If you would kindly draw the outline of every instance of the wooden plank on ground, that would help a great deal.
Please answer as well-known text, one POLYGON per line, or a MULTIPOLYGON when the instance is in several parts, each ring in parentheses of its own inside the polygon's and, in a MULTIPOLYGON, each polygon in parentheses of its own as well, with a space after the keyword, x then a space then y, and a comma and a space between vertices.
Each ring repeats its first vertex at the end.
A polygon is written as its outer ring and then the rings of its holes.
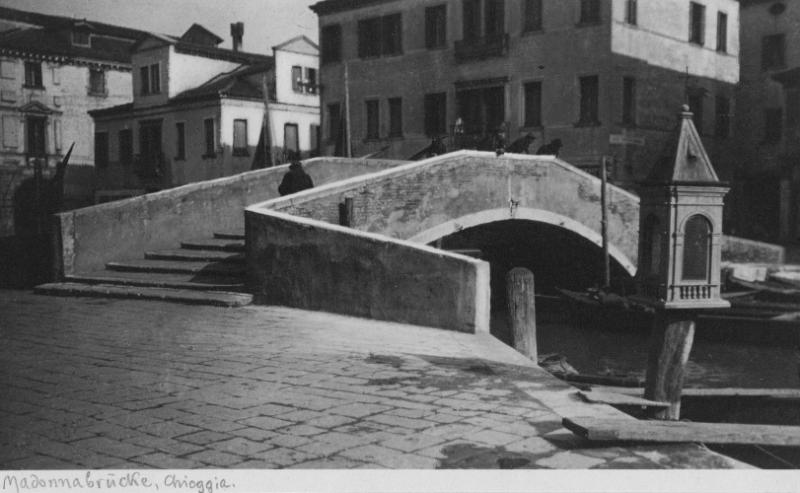
POLYGON ((671 443, 692 442, 722 444, 737 444, 787 446, 800 446, 800 426, 760 425, 716 423, 704 423, 673 421, 642 421, 634 419, 612 419, 575 417, 562 419, 563 426, 578 435, 593 441, 625 441, 671 443))
MULTIPOLYGON (((784 388, 684 388, 682 392, 682 397, 758 397, 784 399, 800 399, 800 389, 784 388)), ((599 392, 612 393, 638 397, 643 397, 643 390, 639 388, 633 388, 609 386, 596 386, 592 385, 590 393, 599 392)))
POLYGON ((579 391, 578 394, 581 398, 590 403, 597 403, 615 405, 639 406, 646 407, 655 407, 664 408, 669 407, 670 403, 650 400, 636 396, 619 393, 593 390, 589 392, 579 391))

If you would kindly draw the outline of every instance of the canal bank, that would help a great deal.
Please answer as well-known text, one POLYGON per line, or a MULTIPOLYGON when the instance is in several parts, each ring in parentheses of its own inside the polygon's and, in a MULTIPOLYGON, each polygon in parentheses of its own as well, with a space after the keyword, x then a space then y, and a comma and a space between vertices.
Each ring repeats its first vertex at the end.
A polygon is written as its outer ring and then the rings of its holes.
POLYGON ((393 468, 397 469, 494 468, 604 469, 609 468, 740 468, 746 465, 697 445, 593 444, 562 428, 562 416, 623 417, 610 406, 583 403, 570 388, 494 338, 278 307, 222 308, 127 300, 52 298, 16 291, 0 291, 1 376, 4 399, 0 402, 2 453, 0 463, 5 469, 122 468, 393 468))

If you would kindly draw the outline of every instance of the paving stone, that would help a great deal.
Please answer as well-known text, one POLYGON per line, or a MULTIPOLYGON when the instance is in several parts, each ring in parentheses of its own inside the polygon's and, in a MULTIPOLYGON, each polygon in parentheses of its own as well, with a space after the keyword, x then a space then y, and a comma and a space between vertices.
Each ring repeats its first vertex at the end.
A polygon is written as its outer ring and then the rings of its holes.
POLYGON ((152 468, 163 469, 191 469, 204 467, 203 463, 199 461, 175 457, 171 455, 162 453, 159 452, 138 457, 134 459, 134 460, 152 468))
POLYGON ((126 439, 124 441, 132 444, 150 448, 175 456, 180 456, 204 450, 204 448, 194 444, 183 442, 170 438, 155 437, 148 435, 137 435, 126 439))
POLYGON ((543 467, 558 469, 588 469, 605 463, 606 460, 598 458, 586 456, 582 454, 568 451, 557 453, 549 457, 543 458, 536 461, 536 465, 543 467))
POLYGON ((248 428, 242 428, 235 430, 230 431, 230 434, 251 440, 256 441, 265 441, 271 438, 276 436, 276 433, 255 428, 248 428))
POLYGON ((73 443, 73 446, 81 448, 87 448, 95 451, 99 453, 121 458, 126 459, 152 452, 152 448, 147 448, 103 437, 97 437, 81 440, 73 443))
POLYGON ((324 429, 306 425, 297 425, 283 428, 280 431, 281 433, 286 434, 298 436, 310 437, 316 435, 327 432, 328 431, 324 429))
POLYGON ((152 435, 160 437, 169 438, 201 431, 199 428, 192 426, 188 426, 172 421, 167 422, 160 422, 142 426, 137 429, 140 431, 152 435))
POLYGON ((380 442, 379 445, 407 452, 411 452, 430 447, 434 445, 445 441, 443 437, 421 434, 410 435, 391 439, 380 442))
POLYGON ((201 415, 191 415, 179 418, 179 421, 184 425, 189 425, 194 429, 204 429, 219 432, 230 432, 245 427, 244 425, 226 419, 210 417, 201 415))
POLYGON ((265 430, 273 430, 284 427, 294 425, 291 421, 273 418, 266 416, 258 416, 256 417, 250 418, 240 421, 241 424, 265 430))
POLYGON ((324 414, 316 411, 304 410, 295 410, 287 413, 276 415, 274 416, 280 419, 292 421, 296 423, 302 423, 317 419, 328 417, 324 414))
POLYGON ((389 406, 374 404, 362 404, 358 403, 356 404, 349 404, 333 408, 328 411, 332 414, 336 414, 350 417, 359 418, 379 413, 386 410, 391 409, 391 407, 389 406))
POLYGON ((397 426, 416 430, 428 428, 435 426, 435 423, 426 420, 418 419, 413 419, 383 414, 379 414, 365 418, 366 420, 391 426, 397 426))
POLYGON ((369 443, 370 443, 374 440, 368 436, 348 434, 335 431, 315 436, 314 440, 355 447, 369 443))
POLYGON ((301 436, 284 434, 282 433, 276 433, 266 442, 272 445, 280 447, 295 448, 308 443, 313 439, 301 436))
POLYGON ((281 467, 287 467, 287 466, 304 462, 317 458, 317 456, 297 450, 281 447, 253 454, 253 459, 260 460, 270 463, 274 463, 281 467))
POLYGON ((333 415, 328 416, 324 416, 317 418, 312 419, 307 421, 306 424, 315 427, 329 429, 352 423, 356 420, 350 417, 333 415))
POLYGON ((198 461, 213 467, 228 467, 234 464, 241 462, 246 459, 238 455, 216 450, 206 450, 201 452, 195 453, 187 456, 187 459, 194 461, 198 461))
POLYGON ((271 444, 256 442, 239 437, 224 441, 213 443, 209 446, 215 449, 240 455, 249 456, 256 452, 258 452, 272 448, 271 444))
POLYGON ((211 431, 202 431, 178 437, 179 441, 187 442, 199 445, 208 445, 208 444, 232 438, 230 435, 211 431))
POLYGON ((280 467, 276 464, 268 462, 261 460, 247 460, 228 467, 231 469, 276 469, 280 467))
POLYGON ((546 439, 539 437, 532 437, 526 439, 508 444, 505 446, 507 450, 515 452, 520 452, 524 453, 537 454, 551 453, 559 449, 546 439))
POLYGON ((346 450, 338 454, 341 456, 371 464, 378 464, 387 467, 402 467, 396 465, 405 454, 396 450, 376 445, 366 445, 346 450))
POLYGON ((318 459, 295 464, 287 467, 287 469, 353 469, 365 465, 365 463, 342 457, 331 457, 329 458, 318 459))
POLYGON ((37 454, 9 462, 4 462, 2 465, 4 469, 11 470, 24 470, 28 469, 39 470, 57 470, 76 469, 82 467, 82 464, 37 454))
POLYGON ((353 448, 352 444, 335 443, 316 441, 311 441, 303 445, 295 447, 299 451, 307 453, 313 456, 318 456, 327 457, 348 448, 353 448))

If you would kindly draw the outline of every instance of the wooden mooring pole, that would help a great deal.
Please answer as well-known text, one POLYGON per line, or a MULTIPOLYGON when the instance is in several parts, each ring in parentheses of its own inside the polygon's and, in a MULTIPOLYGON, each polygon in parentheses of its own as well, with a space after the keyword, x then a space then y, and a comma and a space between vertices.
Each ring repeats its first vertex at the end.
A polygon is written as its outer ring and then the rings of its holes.
POLYGON ((518 267, 511 270, 507 276, 507 301, 509 321, 513 334, 513 343, 516 350, 536 362, 538 357, 536 334, 535 299, 534 290, 534 276, 532 272, 525 268, 518 267))
POLYGON ((656 411, 654 417, 658 419, 669 420, 680 420, 680 406, 686 365, 688 361, 693 342, 695 329, 695 322, 690 313, 680 311, 676 312, 660 310, 656 314, 651 339, 651 343, 645 385, 644 399, 670 403, 669 407, 656 411))
POLYGON ((354 199, 351 197, 346 197, 343 203, 339 203, 339 221, 342 226, 352 227, 354 220, 354 199))

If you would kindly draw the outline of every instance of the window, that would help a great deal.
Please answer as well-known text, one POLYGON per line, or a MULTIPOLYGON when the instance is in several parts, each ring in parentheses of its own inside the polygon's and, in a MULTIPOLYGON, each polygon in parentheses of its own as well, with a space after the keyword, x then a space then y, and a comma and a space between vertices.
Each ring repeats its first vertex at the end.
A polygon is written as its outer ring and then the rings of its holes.
POLYGON ((524 125, 527 127, 540 127, 542 124, 541 115, 542 105, 541 107, 542 91, 542 83, 537 81, 538 82, 529 82, 524 85, 524 125))
POLYGON ((177 122, 175 127, 176 131, 176 153, 175 160, 186 160, 185 137, 185 122, 177 122))
POLYGON ((215 138, 215 123, 213 118, 209 119, 204 119, 204 129, 205 151, 203 157, 215 157, 216 153, 215 138))
POLYGON ((637 106, 636 103, 636 80, 632 77, 623 77, 623 95, 622 118, 622 123, 628 125, 635 125, 636 121, 637 106))
POLYGON ((400 13, 383 17, 382 26, 382 55, 397 55, 402 53, 402 22, 400 13))
POLYGON ((484 0, 485 16, 485 32, 484 34, 486 38, 493 39, 503 35, 505 32, 504 0, 484 0))
POLYGON ((580 0, 580 17, 579 24, 596 24, 600 23, 600 0, 580 0))
POLYGON ((689 42, 703 46, 704 43, 705 13, 705 6, 691 1, 690 8, 689 42))
POLYGON ((303 93, 303 88, 302 67, 298 66, 293 66, 291 69, 291 76, 292 88, 294 92, 303 93))
POLYGON ((598 107, 599 102, 598 98, 599 94, 599 80, 598 76, 588 76, 579 78, 580 92, 580 110, 579 125, 595 125, 599 124, 598 107))
POLYGON ((150 88, 149 67, 140 67, 140 92, 142 95, 146 95, 150 94, 150 88))
POLYGON ((425 13, 425 22, 426 48, 430 49, 434 48, 438 48, 446 46, 447 40, 447 17, 446 4, 426 8, 425 13))
POLYGON ((320 156, 320 129, 319 125, 311 124, 310 129, 311 155, 313 156, 320 156))
POLYGON ((401 54, 402 50, 402 23, 400 14, 393 14, 382 17, 378 17, 362 20, 358 22, 358 49, 359 57, 363 58, 401 54))
POLYGON ((43 88, 42 79, 42 70, 40 62, 35 62, 25 61, 25 86, 33 88, 43 88))
POLYGON ((715 116, 716 120, 715 131, 715 136, 719 138, 728 138, 730 133, 730 99, 724 96, 717 96, 715 99, 715 116))
POLYGON ((95 165, 99 168, 104 168, 108 166, 109 162, 109 141, 107 132, 97 132, 95 135, 95 165))
POLYGON ((90 69, 89 74, 89 95, 106 95, 106 73, 102 70, 90 69))
POLYGON ((775 34, 762 37, 762 69, 766 70, 778 68, 783 68, 785 65, 785 38, 784 34, 775 34))
POLYGON ((337 62, 341 60, 342 32, 340 24, 336 24, 332 25, 327 25, 322 27, 320 36, 321 38, 321 61, 323 64, 328 63, 337 62))
POLYGON ((305 68, 305 89, 307 93, 312 94, 316 94, 317 92, 318 84, 317 69, 313 68, 305 68))
POLYGON ((523 31, 528 32, 541 30, 543 26, 542 0, 524 0, 523 5, 523 31))
POLYGON ((299 144, 299 132, 298 125, 293 123, 286 123, 284 126, 284 157, 289 160, 296 159, 300 159, 299 144))
POLYGON ((468 40, 473 40, 481 37, 481 27, 480 0, 463 0, 462 28, 463 32, 463 39, 468 40))
POLYGON ((768 108, 764 110, 764 142, 767 143, 772 144, 780 142, 782 138, 782 119, 783 117, 781 108, 768 108))
POLYGON ((151 82, 150 91, 152 94, 156 94, 160 93, 160 68, 158 64, 154 64, 150 66, 150 84, 151 82))
POLYGON ((800 122, 800 88, 786 88, 786 124, 787 128, 796 128, 800 122))
POLYGON ((704 132, 704 106, 703 102, 704 96, 702 91, 696 91, 688 96, 688 99, 690 110, 693 114, 693 121, 697 131, 701 136, 704 132))
POLYGON ((402 112, 402 98, 388 98, 389 114, 389 137, 399 137, 403 135, 402 112))
POLYGON ((247 121, 246 119, 235 119, 233 123, 233 156, 245 156, 249 155, 248 148, 247 121))
POLYGON ((727 53, 727 14, 722 12, 718 12, 717 21, 717 51, 723 53, 727 53))
POLYGON ((638 16, 638 4, 637 0, 626 0, 626 13, 625 18, 627 23, 631 25, 636 25, 638 16))
POLYGON ((156 94, 160 93, 160 68, 158 64, 151 64, 153 65, 142 67, 140 69, 140 90, 142 95, 156 94))
POLYGON ((710 222, 704 216, 696 215, 688 219, 686 223, 684 235, 682 280, 696 280, 698 281, 707 280, 709 276, 709 271, 711 248, 711 239, 712 227, 710 222))
POLYGON ((72 44, 78 46, 90 47, 90 41, 90 32, 85 30, 77 30, 72 32, 72 44))
POLYGON ((424 101, 425 127, 426 136, 439 136, 447 133, 446 122, 446 93, 425 94, 424 101))
POLYGON ((328 133, 327 137, 329 141, 334 141, 341 139, 342 123, 341 106, 338 102, 333 104, 329 104, 327 108, 328 120, 328 133))
POLYGON ((32 156, 46 156, 46 142, 45 138, 46 124, 46 119, 42 117, 27 117, 26 122, 27 148, 27 153, 32 156))
POLYGON ((379 125, 380 121, 379 114, 379 100, 369 100, 365 102, 366 104, 366 139, 378 139, 380 136, 380 130, 379 125))
POLYGON ((119 132, 118 136, 119 146, 119 162, 124 165, 130 165, 133 161, 133 139, 132 130, 128 129, 124 129, 119 132))

